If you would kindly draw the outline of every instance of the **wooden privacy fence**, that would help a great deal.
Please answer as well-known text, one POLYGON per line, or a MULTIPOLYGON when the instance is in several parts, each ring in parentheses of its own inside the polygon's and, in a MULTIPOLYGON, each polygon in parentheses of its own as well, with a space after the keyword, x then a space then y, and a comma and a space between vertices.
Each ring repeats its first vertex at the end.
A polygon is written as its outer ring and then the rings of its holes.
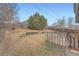
POLYGON ((47 32, 47 40, 49 40, 49 41, 58 45, 63 46, 74 49, 78 49, 79 47, 79 31, 78 30, 66 29, 52 29, 52 32, 47 32))

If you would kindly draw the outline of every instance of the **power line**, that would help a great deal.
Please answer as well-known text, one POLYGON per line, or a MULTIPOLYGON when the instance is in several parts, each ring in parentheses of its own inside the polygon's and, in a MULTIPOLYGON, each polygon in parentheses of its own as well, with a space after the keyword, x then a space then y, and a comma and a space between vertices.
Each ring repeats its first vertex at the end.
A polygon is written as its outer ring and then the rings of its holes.
MULTIPOLYGON (((41 11, 43 11, 42 13, 46 14, 47 13, 48 15, 48 12, 46 12, 39 8, 38 9, 38 5, 37 7, 33 6, 36 8, 31 7, 34 9, 41 11)), ((58 19, 58 18, 51 15, 53 17, 56 19, 58 19)))
MULTIPOLYGON (((49 13, 43 10, 44 10, 39 8, 38 6, 37 7, 34 6, 34 7, 32 7, 35 10, 43 11, 42 13, 46 14, 47 13, 48 14, 49 13), (36 7, 34 8, 34 7, 36 7)), ((52 15, 51 15, 53 18, 57 19, 57 20, 53 21, 53 23, 57 23, 58 18, 59 19, 60 16, 57 16, 55 12, 56 17, 52 15)), ((50 11, 51 13, 54 13, 53 11, 50 11)), ((46 8, 47 9, 47 8, 46 8)), ((48 8, 49 9, 49 8, 48 8)))
POLYGON ((57 14, 56 14, 54 10, 52 12, 51 9, 43 4, 44 8, 49 9, 47 10, 51 10, 49 11, 53 13, 59 18, 60 16, 57 14))

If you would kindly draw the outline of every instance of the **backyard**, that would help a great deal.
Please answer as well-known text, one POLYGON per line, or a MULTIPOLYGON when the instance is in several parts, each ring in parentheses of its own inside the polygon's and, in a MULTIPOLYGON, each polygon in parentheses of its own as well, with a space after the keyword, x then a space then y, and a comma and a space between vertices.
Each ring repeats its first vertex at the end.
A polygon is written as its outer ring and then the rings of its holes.
POLYGON ((0 54, 3 55, 21 55, 25 56, 23 55, 28 56, 29 55, 30 56, 34 56, 32 55, 37 56, 44 56, 42 55, 47 56, 57 56, 58 55, 59 56, 64 55, 64 48, 56 45, 52 43, 50 43, 47 39, 46 32, 51 30, 45 30, 41 31, 37 30, 26 30, 18 29, 16 30, 10 30, 6 31, 5 35, 5 39, 1 42, 0 49, 1 49, 0 54))

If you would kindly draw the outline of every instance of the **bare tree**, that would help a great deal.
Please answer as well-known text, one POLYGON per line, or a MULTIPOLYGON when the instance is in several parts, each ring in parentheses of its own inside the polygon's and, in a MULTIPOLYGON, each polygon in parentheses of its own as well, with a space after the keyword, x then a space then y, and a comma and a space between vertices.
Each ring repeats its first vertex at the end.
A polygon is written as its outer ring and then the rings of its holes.
POLYGON ((16 20, 17 13, 16 4, 8 3, 1 3, 0 6, 0 22, 4 22, 5 26, 6 24, 10 26, 10 23, 14 22, 15 18, 16 20))
POLYGON ((63 16, 63 18, 58 20, 57 23, 54 24, 56 24, 55 27, 60 28, 64 28, 65 26, 65 18, 63 16))
POLYGON ((6 3, 2 3, 1 5, 0 3, 0 8, 1 16, 5 19, 1 19, 7 21, 11 21, 15 19, 16 13, 16 4, 6 3))
POLYGON ((70 28, 73 24, 73 17, 69 17, 68 21, 68 25, 70 28))

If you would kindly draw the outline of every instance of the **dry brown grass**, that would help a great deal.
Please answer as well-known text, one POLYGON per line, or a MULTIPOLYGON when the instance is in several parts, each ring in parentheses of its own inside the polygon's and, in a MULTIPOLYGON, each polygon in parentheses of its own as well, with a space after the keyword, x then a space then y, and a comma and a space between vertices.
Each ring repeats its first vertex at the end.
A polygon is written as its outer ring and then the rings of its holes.
POLYGON ((23 51, 32 51, 36 49, 34 48, 38 48, 42 46, 41 45, 45 42, 45 34, 40 34, 42 33, 32 35, 28 35, 27 37, 27 35, 22 37, 20 36, 24 34, 22 33, 31 32, 36 32, 33 30, 34 31, 30 30, 26 31, 28 30, 25 30, 21 31, 23 30, 15 30, 13 31, 12 29, 11 31, 7 31, 5 35, 5 37, 6 39, 2 41, 4 42, 3 45, 3 50, 2 48, 3 52, 7 52, 4 54, 7 55, 15 54, 17 51, 17 53, 23 51), (6 53, 7 53, 8 54, 6 54, 6 53))
MULTIPOLYGON (((36 55, 34 56, 39 55, 59 55, 57 50, 57 52, 56 53, 55 49, 50 51, 50 48, 54 48, 53 47, 48 45, 50 44, 46 42, 46 34, 44 33, 40 33, 42 32, 49 31, 51 30, 45 30, 41 31, 35 30, 24 30, 19 29, 15 30, 11 30, 6 32, 5 34, 5 38, 2 43, 1 45, 2 45, 1 55, 36 55), (38 34, 28 35, 27 35, 21 36, 27 32, 39 32, 38 34)), ((59 54, 62 55, 62 54, 63 53, 59 54)))

